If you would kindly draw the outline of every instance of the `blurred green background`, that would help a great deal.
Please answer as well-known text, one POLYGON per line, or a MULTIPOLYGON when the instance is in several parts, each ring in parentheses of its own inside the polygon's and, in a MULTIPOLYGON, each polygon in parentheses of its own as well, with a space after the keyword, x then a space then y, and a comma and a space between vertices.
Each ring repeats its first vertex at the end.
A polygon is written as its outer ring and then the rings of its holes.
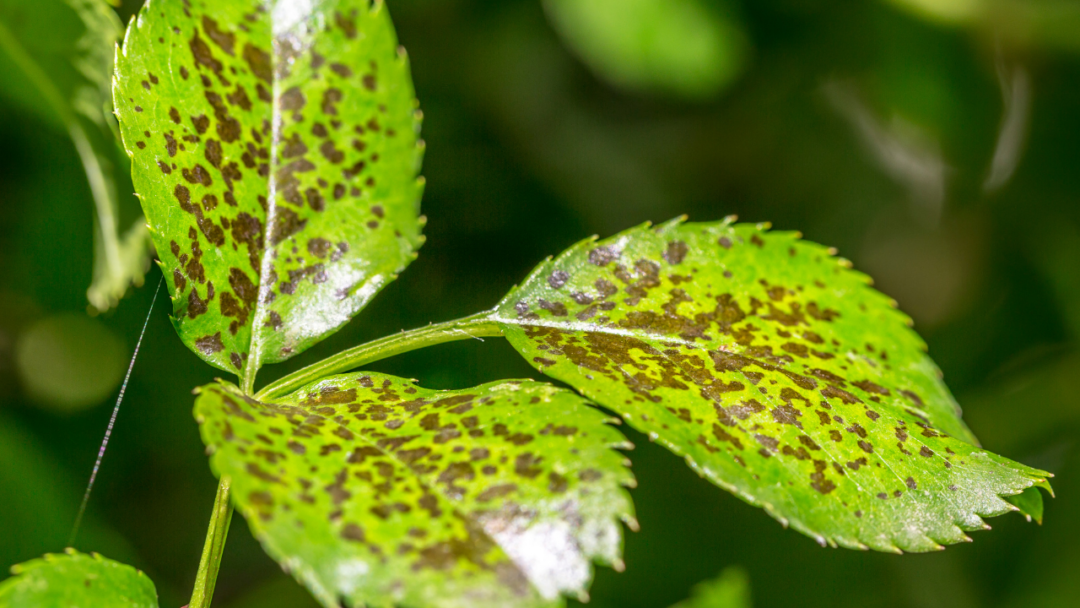
MULTIPOLYGON (((408 48, 425 119, 428 239, 419 259, 351 324, 311 352, 263 372, 262 382, 361 341, 490 307, 538 261, 593 233, 604 234, 686 213, 696 221, 736 214, 837 247, 911 315, 985 448, 1057 474, 1041 528, 1013 515, 989 521, 994 530, 939 554, 898 556, 825 549, 695 476, 681 461, 631 431, 641 532, 626 534, 626 572, 598 571, 590 606, 662 608, 730 565, 741 565, 750 576, 755 606, 956 607, 1080 606, 1080 351, 1080 4, 1066 0, 548 0, 387 0, 403 44, 408 48)), ((93 260, 92 199, 78 157, 66 135, 13 105, 0 108, 0 568, 63 548, 123 373, 157 282, 157 270, 114 311, 92 318, 84 313, 93 260)), ((77 547, 133 564, 151 575, 167 608, 184 604, 192 585, 215 487, 191 413, 191 389, 218 375, 180 344, 162 307, 155 310, 77 547)), ((386 361, 373 368, 420 379, 431 388, 461 388, 500 378, 535 376, 530 367, 498 339, 447 345, 386 361)), ((230 608, 314 607, 314 602, 266 557, 240 518, 235 519, 214 604, 230 608)), ((124 196, 122 226, 138 215, 134 197, 124 196)), ((125 22, 139 2, 125 1, 120 13, 125 22)))

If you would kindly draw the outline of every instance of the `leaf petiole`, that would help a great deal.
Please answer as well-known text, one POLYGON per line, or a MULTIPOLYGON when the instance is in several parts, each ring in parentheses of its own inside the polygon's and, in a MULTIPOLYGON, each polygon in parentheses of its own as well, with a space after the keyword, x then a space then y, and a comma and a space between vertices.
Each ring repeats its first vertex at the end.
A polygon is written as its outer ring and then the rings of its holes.
POLYGON ((231 485, 230 478, 223 476, 220 480, 211 518, 209 524, 203 551, 189 608, 209 608, 213 594, 233 511, 230 499, 231 485))
POLYGON ((267 385, 255 395, 257 399, 264 400, 282 396, 313 381, 332 374, 345 372, 366 364, 422 348, 459 340, 489 337, 502 337, 502 332, 497 323, 492 320, 490 310, 457 320, 432 325, 385 337, 341 352, 328 358, 299 370, 267 385))

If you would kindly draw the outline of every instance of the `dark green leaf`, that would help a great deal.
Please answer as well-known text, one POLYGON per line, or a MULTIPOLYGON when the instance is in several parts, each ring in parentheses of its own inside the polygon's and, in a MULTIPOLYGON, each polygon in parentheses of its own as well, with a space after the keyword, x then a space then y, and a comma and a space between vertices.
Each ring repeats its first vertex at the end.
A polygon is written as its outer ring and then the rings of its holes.
POLYGON ((607 418, 572 392, 529 381, 490 384, 463 391, 431 391, 398 378, 375 374, 351 374, 318 381, 273 404, 259 403, 225 383, 203 387, 194 407, 216 472, 232 479, 234 501, 267 551, 329 607, 343 596, 351 606, 543 606, 560 604, 560 594, 585 594, 595 560, 620 567, 621 540, 619 518, 635 526, 626 486, 634 483, 623 456, 611 448, 629 447, 607 418))
POLYGON ((732 567, 726 569, 715 579, 696 586, 690 599, 678 603, 670 608, 752 608, 749 579, 747 573, 739 568, 732 567))
POLYGON ((620 87, 665 93, 693 99, 710 97, 729 85, 742 71, 749 53, 749 43, 735 15, 735 7, 727 1, 679 0, 545 0, 545 6, 553 24, 565 40, 600 77, 620 87))
POLYGON ((113 159, 118 154, 110 91, 115 50, 122 28, 117 15, 104 0, 9 0, 0 5, 0 94, 70 135, 83 164, 96 208, 94 278, 87 295, 92 308, 103 312, 115 305, 133 283, 140 285, 149 263, 149 245, 141 219, 121 241, 118 224, 118 201, 113 175, 113 159))
POLYGON ((141 572, 131 567, 105 558, 97 554, 85 555, 69 549, 66 554, 53 554, 12 567, 12 577, 0 584, 0 608, 36 608, 53 607, 76 608, 158 608, 157 594, 153 583, 141 572))
POLYGON ((151 1, 129 30, 118 63, 115 96, 124 142, 133 160, 133 175, 172 294, 176 326, 185 344, 214 366, 252 378, 260 365, 290 358, 339 328, 415 257, 414 251, 421 243, 419 210, 422 182, 417 176, 423 145, 418 140, 419 119, 406 57, 397 44, 389 16, 382 1, 338 0, 317 3, 279 2, 272 11, 259 1, 151 1))
POLYGON ((1044 474, 978 448, 923 344, 891 300, 867 286, 870 280, 822 246, 800 240, 795 233, 767 233, 762 226, 674 221, 654 228, 640 227, 601 242, 586 241, 539 267, 521 287, 514 289, 493 313, 510 342, 538 369, 575 387, 679 455, 702 475, 823 544, 891 551, 927 551, 966 539, 964 531, 984 528, 983 518, 1014 510, 1000 496, 1017 494, 1034 485, 1048 486, 1044 474))

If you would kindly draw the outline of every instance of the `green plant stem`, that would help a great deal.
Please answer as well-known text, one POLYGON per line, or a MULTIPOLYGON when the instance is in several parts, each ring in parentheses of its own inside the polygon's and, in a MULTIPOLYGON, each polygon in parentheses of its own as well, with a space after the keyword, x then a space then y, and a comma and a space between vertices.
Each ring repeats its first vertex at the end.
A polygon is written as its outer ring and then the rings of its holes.
POLYGON ((414 350, 443 343, 467 339, 480 339, 484 337, 502 337, 501 329, 491 318, 490 311, 468 317, 396 334, 349 349, 297 371, 269 384, 256 394, 256 398, 262 400, 280 397, 308 383, 331 374, 345 372, 363 365, 414 350))
POLYGON ((230 499, 230 478, 222 477, 219 484, 193 592, 188 608, 209 608, 213 594, 233 511, 230 499))

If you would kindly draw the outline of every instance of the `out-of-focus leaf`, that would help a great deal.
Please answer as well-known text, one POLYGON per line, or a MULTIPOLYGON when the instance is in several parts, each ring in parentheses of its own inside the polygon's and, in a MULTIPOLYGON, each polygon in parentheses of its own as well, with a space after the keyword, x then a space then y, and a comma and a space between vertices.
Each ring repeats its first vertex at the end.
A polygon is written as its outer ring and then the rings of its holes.
POLYGON ((745 571, 739 568, 732 567, 725 569, 716 579, 697 585, 690 598, 672 606, 671 608, 752 608, 749 578, 745 571))
POLYGON ((994 34, 999 41, 1011 45, 1038 47, 1069 51, 1080 51, 1080 38, 1075 34, 1080 24, 1080 6, 1070 0, 887 0, 892 4, 932 21, 948 24, 974 26, 994 34))
POLYGON ((1041 525, 1043 518, 1043 502, 1041 491, 1035 487, 1031 487, 1016 495, 1006 497, 1006 500, 1018 508, 1020 513, 1026 517, 1029 522, 1033 520, 1041 525))
POLYGON ((115 94, 123 141, 133 160, 133 176, 173 298, 174 321, 183 342, 211 365, 252 378, 260 365, 286 360, 341 327, 414 258, 421 243, 419 205, 423 182, 417 177, 423 146, 418 139, 419 121, 407 59, 399 49, 387 9, 380 0, 338 0, 316 3, 278 2, 271 11, 258 1, 191 1, 151 0, 128 31, 118 63, 115 94))
POLYGON ((612 448, 630 447, 605 416, 574 393, 531 381, 505 382, 458 391, 431 391, 403 379, 377 374, 351 374, 318 381, 272 404, 256 402, 225 382, 202 388, 194 409, 216 473, 232 480, 234 501, 269 554, 275 558, 329 608, 345 597, 349 605, 435 607, 544 606, 561 604, 560 594, 583 595, 592 575, 592 560, 621 567, 620 518, 633 526, 632 505, 624 487, 634 483, 623 456, 612 448))
POLYGON ((546 0, 545 4, 550 19, 563 38, 588 65, 603 79, 625 88, 659 92, 691 99, 701 99, 713 96, 730 84, 744 69, 750 45, 729 2, 706 3, 701 0, 546 0))
POLYGON ((43 319, 26 329, 19 337, 16 354, 16 362, 20 378, 27 392, 38 401, 52 408, 63 411, 73 411, 100 403, 119 385, 123 373, 125 360, 125 347, 118 337, 98 321, 79 314, 64 314, 43 319))
POLYGON ((99 237, 95 242, 94 280, 87 292, 88 299, 92 307, 99 311, 108 310, 115 306, 133 283, 137 287, 142 286, 146 273, 149 269, 153 247, 144 219, 140 218, 125 234, 120 243, 119 253, 121 265, 119 274, 108 262, 103 241, 99 237))
POLYGON ((114 47, 123 31, 117 15, 104 0, 9 0, 0 5, 0 94, 15 103, 68 133, 83 164, 96 208, 94 280, 87 293, 92 310, 105 311, 115 305, 133 283, 140 284, 149 260, 148 241, 129 235, 121 241, 119 234, 117 193, 112 171, 117 150, 110 89, 113 71, 114 47))
POLYGON ((49 554, 41 558, 12 567, 12 577, 0 584, 0 608, 158 608, 157 594, 153 582, 141 572, 131 567, 105 558, 97 554, 85 555, 69 549, 66 554, 49 554))
POLYGON ((1000 496, 1017 494, 1034 485, 1048 487, 1044 473, 979 449, 921 340, 889 299, 869 287, 869 280, 823 246, 801 241, 796 233, 769 233, 761 226, 716 223, 684 224, 678 220, 655 227, 641 226, 601 242, 585 241, 541 266, 492 313, 513 346, 541 371, 568 383, 687 460, 700 474, 823 544, 888 551, 927 551, 967 539, 963 531, 986 528, 981 518, 1014 510, 1000 496))

